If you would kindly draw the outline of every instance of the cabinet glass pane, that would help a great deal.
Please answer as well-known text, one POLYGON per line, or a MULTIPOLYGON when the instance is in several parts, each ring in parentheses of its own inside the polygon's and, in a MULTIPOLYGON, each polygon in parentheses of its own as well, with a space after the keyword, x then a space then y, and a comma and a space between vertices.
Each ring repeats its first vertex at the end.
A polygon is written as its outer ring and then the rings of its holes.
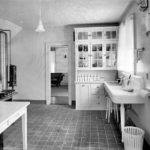
POLYGON ((92 39, 102 39, 102 32, 100 31, 96 32, 92 32, 92 39))
POLYGON ((115 67, 116 66, 117 56, 117 47, 116 43, 112 43, 114 44, 106 44, 106 67, 115 67))
POLYGON ((103 67, 103 62, 101 58, 99 61, 98 59, 98 67, 103 67))
POLYGON ((92 47, 92 67, 102 67, 103 63, 102 65, 103 60, 102 62, 103 58, 102 51, 103 51, 102 44, 93 44, 92 47))
POLYGON ((89 63, 88 56, 89 58, 88 53, 89 49, 88 51, 88 45, 84 44, 80 44, 79 46, 78 44, 78 67, 88 67, 89 65, 89 63))
POLYGON ((78 35, 78 40, 87 40, 88 38, 88 32, 79 32, 78 35))
POLYGON ((116 31, 112 31, 112 39, 115 39, 116 37, 116 31))
POLYGON ((106 31, 105 37, 106 36, 105 38, 108 39, 116 39, 117 38, 117 34, 116 31, 106 31))
POLYGON ((110 31, 106 31, 106 39, 110 39, 111 37, 111 32, 110 31))

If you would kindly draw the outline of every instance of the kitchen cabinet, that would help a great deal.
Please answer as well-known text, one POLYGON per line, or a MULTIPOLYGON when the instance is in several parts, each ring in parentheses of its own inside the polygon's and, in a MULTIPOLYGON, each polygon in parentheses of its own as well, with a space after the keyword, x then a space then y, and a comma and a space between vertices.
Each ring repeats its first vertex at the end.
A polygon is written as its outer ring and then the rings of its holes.
POLYGON ((90 92, 90 85, 88 84, 77 84, 76 87, 76 104, 77 108, 76 106, 77 110, 79 108, 80 109, 81 108, 85 109, 89 106, 90 98, 89 94, 90 92))
POLYGON ((106 103, 104 91, 103 83, 96 84, 94 83, 78 83, 80 84, 76 84, 76 109, 81 110, 105 110, 106 108, 106 103))
POLYGON ((75 42, 76 62, 76 69, 79 70, 102 70, 100 69, 109 70, 116 69, 117 55, 117 51, 118 31, 118 27, 114 26, 116 27, 99 27, 79 28, 75 28, 75 42))

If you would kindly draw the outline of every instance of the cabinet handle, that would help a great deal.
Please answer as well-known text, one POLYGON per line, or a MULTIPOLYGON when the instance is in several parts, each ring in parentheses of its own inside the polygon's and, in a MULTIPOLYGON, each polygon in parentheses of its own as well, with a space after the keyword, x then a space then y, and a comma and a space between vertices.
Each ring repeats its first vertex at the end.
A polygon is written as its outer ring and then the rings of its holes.
POLYGON ((85 87, 84 83, 83 85, 82 83, 82 87, 85 87))

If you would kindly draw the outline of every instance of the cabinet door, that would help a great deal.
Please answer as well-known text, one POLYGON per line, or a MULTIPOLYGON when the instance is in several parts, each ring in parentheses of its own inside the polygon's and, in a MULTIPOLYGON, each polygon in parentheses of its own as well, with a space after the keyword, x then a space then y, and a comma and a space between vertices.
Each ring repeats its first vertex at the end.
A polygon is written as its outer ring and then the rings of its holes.
POLYGON ((82 30, 83 31, 79 30, 81 31, 76 31, 75 36, 75 40, 78 41, 85 41, 89 39, 89 31, 84 30, 86 31, 82 30))
MULTIPOLYGON (((102 40, 104 37, 104 32, 102 30, 96 29, 96 30, 91 32, 91 40, 102 40)), ((93 30, 94 30, 94 29, 93 28, 93 30)))
POLYGON ((103 43, 91 43, 91 69, 99 69, 103 67, 104 65, 104 48, 103 43))
POLYGON ((79 84, 77 85, 76 86, 76 99, 77 107, 79 108, 84 107, 88 107, 89 105, 89 89, 90 89, 88 84, 79 84))
POLYGON ((106 43, 106 46, 105 53, 106 51, 105 55, 106 59, 105 60, 105 67, 110 68, 116 68, 117 64, 117 43, 115 42, 108 42, 110 43, 106 43))
POLYGON ((77 69, 89 69, 90 67, 90 51, 89 44, 87 43, 79 43, 77 44, 76 45, 76 65, 77 69))
POLYGON ((110 29, 109 29, 104 32, 104 39, 109 40, 117 40, 117 29, 112 29, 114 28, 110 29))

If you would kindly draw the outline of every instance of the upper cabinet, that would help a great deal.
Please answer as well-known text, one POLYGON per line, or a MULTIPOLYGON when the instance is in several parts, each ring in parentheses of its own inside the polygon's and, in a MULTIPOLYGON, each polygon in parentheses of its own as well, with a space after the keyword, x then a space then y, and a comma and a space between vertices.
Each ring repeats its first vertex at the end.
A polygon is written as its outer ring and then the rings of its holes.
POLYGON ((117 51, 118 31, 118 27, 93 27, 88 28, 76 28, 75 31, 75 37, 76 65, 76 69, 81 70, 94 70, 105 69, 107 70, 112 69, 116 69, 117 55, 117 51))

